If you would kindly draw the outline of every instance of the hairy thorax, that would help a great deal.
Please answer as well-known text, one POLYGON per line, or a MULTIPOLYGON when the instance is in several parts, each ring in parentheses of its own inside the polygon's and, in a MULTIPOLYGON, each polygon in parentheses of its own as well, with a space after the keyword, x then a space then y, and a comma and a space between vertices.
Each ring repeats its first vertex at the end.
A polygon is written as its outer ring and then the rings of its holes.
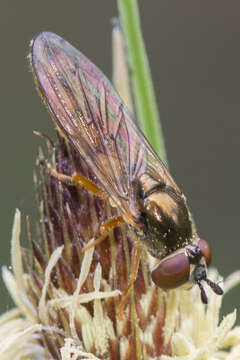
POLYGON ((160 183, 145 173, 141 177, 139 181, 139 200, 141 211, 141 217, 144 224, 144 232, 140 235, 148 250, 153 256, 161 259, 162 258, 179 248, 183 247, 192 241, 193 232, 192 229, 192 225, 184 196, 178 193, 171 187, 163 183, 160 183))

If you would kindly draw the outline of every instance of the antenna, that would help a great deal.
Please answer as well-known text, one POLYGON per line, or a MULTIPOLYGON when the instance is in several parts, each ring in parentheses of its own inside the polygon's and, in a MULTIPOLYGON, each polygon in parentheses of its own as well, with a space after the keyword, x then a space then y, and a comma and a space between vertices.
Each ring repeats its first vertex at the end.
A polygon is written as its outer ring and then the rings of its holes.
POLYGON ((221 295, 223 294, 223 290, 222 289, 218 284, 211 281, 210 279, 206 278, 202 280, 205 280, 203 281, 207 281, 206 282, 217 295, 221 295))
POLYGON ((200 289, 201 295, 201 299, 204 304, 208 304, 208 299, 207 295, 203 286, 200 282, 201 281, 198 281, 196 282, 200 289))

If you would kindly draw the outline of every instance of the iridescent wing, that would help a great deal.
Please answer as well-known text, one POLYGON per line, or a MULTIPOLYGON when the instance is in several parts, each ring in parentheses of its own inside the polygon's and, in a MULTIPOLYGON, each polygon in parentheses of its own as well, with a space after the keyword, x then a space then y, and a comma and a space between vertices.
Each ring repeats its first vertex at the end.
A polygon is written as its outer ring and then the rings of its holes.
POLYGON ((32 46, 32 65, 34 74, 39 90, 44 101, 48 106, 57 125, 74 146, 95 175, 100 185, 123 213, 129 212, 136 195, 133 190, 133 182, 146 172, 159 181, 171 186, 180 194, 180 191, 170 176, 165 167, 136 125, 130 114, 104 74, 80 52, 60 37, 52 33, 40 33, 34 40, 32 46))

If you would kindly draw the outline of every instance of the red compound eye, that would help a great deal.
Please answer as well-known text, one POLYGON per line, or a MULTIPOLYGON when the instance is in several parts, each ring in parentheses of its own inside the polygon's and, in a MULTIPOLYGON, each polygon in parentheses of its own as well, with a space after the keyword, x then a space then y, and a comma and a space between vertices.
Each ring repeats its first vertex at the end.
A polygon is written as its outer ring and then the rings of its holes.
POLYGON ((152 272, 151 276, 154 283, 159 287, 165 289, 172 289, 177 287, 183 284, 189 280, 190 268, 190 264, 187 256, 184 251, 172 255, 169 257, 164 259, 160 263, 152 272))
POLYGON ((209 266, 211 262, 211 250, 209 245, 208 242, 202 239, 200 239, 198 243, 198 245, 205 259, 207 266, 209 266))

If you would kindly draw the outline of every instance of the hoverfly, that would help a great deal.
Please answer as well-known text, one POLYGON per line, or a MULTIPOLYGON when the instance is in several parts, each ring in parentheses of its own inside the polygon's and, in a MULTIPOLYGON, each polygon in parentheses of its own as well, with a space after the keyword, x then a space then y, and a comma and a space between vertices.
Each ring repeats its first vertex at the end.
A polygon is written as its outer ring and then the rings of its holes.
POLYGON ((110 205, 118 208, 120 215, 110 220, 101 226, 101 236, 85 247, 84 251, 104 240, 111 229, 125 223, 127 224, 134 239, 130 280, 124 293, 120 307, 124 308, 130 290, 136 279, 141 255, 143 249, 147 250, 151 255, 159 260, 159 264, 153 269, 151 274, 153 282, 159 287, 165 289, 175 288, 190 280, 199 286, 203 303, 208 301, 202 282, 206 282, 216 294, 223 294, 222 290, 218 285, 207 278, 207 267, 211 259, 210 247, 206 241, 199 238, 184 196, 161 161, 137 126, 134 120, 106 77, 89 59, 60 37, 52 33, 45 32, 39 34, 32 43, 31 60, 35 80, 43 100, 50 111, 59 131, 69 140, 97 178, 98 185, 78 174, 71 176, 59 174, 49 166, 51 175, 62 181, 66 181, 86 188, 91 192, 108 200, 110 205))

